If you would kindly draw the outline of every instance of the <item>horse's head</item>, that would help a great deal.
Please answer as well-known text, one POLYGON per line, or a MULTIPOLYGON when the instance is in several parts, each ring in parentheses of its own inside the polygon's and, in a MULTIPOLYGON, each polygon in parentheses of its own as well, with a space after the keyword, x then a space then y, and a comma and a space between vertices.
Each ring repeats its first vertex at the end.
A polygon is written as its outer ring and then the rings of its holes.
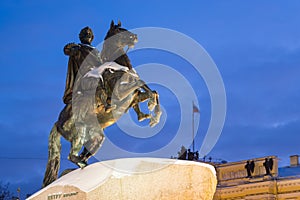
POLYGON ((114 21, 112 20, 109 31, 108 31, 106 36, 105 39, 106 42, 109 42, 110 45, 115 46, 115 45, 121 48, 123 48, 126 46, 130 47, 130 48, 134 47, 135 43, 138 41, 137 36, 137 35, 123 28, 121 28, 121 23, 122 22, 118 21, 118 24, 114 24, 114 21))

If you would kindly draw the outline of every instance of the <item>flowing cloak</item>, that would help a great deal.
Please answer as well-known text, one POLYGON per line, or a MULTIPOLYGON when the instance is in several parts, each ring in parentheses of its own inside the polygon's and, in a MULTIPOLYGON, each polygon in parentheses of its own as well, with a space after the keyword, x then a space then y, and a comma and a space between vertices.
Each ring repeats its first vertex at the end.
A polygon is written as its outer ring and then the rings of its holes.
MULTIPOLYGON (((71 132, 73 119, 71 120, 73 114, 72 109, 73 111, 72 107, 73 91, 75 95, 77 90, 78 93, 78 85, 82 76, 91 69, 97 66, 101 65, 100 53, 97 49, 89 45, 83 44, 79 44, 71 43, 64 46, 64 54, 69 56, 66 84, 63 98, 63 102, 66 104, 64 108, 60 114, 57 123, 57 129, 61 129, 61 133, 71 132)), ((70 137, 70 135, 66 134, 62 136, 66 138, 70 137)))
POLYGON ((68 67, 67 73, 66 84, 63 98, 63 102, 66 104, 70 103, 72 99, 73 90, 75 82, 79 79, 85 74, 92 69, 101 65, 102 64, 99 51, 95 48, 89 45, 83 44, 78 44, 70 43, 72 44, 67 44, 64 48, 64 53, 69 56, 68 67))

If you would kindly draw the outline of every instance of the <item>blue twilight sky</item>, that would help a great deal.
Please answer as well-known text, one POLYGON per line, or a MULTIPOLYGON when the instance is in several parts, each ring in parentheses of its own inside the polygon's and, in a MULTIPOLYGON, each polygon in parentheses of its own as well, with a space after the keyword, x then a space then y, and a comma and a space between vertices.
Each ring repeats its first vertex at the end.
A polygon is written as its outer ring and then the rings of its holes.
MULTIPOLYGON (((62 53, 63 46, 70 42, 77 42, 80 29, 88 25, 93 29, 95 35, 94 46, 102 42, 111 20, 121 20, 125 28, 130 29, 142 27, 162 27, 172 29, 187 35, 202 45, 217 65, 224 82, 227 98, 227 112, 225 124, 219 140, 209 155, 213 157, 233 161, 271 155, 280 156, 280 165, 288 165, 288 155, 300 153, 299 143, 300 139, 300 55, 300 2, 296 0, 285 1, 275 0, 236 0, 205 2, 207 1, 104 1, 53 1, 45 2, 34 0, 27 1, 15 0, 1 0, 0 5, 1 50, 0 59, 1 72, 0 125, 1 136, 0 145, 0 181, 9 182, 13 191, 19 186, 23 195, 37 191, 41 185, 47 157, 47 144, 49 132, 63 106, 62 99, 64 88, 68 58, 62 53)), ((201 113, 201 120, 196 138, 196 149, 199 149, 210 119, 210 97, 202 78, 196 74, 192 66, 184 60, 167 52, 151 50, 133 52, 129 54, 134 66, 149 63, 161 63, 169 66, 180 72, 189 80, 196 94, 201 113)), ((162 104, 167 114, 165 126, 160 134, 146 143, 123 135, 117 126, 112 126, 105 131, 110 139, 127 150, 141 152, 155 149, 168 143, 172 138, 180 121, 180 108, 175 96, 170 90, 154 85, 150 85, 159 91, 162 104)), ((70 144, 63 140, 62 161, 61 168, 75 167, 66 160, 70 144)), ((190 127, 187 127, 187 137, 191 136, 190 127)), ((190 101, 188 96, 185 101, 190 101)))

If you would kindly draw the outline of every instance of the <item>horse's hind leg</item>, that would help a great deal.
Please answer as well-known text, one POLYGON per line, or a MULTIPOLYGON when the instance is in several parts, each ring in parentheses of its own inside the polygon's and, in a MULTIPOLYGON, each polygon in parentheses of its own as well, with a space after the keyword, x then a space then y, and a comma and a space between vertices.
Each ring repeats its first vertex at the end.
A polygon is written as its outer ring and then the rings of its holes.
POLYGON ((94 156, 102 145, 104 141, 105 137, 102 129, 101 129, 97 127, 96 128, 92 128, 89 132, 90 136, 91 134, 91 139, 88 140, 84 145, 84 149, 80 155, 81 161, 87 164, 88 159, 92 156, 94 156))
POLYGON ((79 157, 80 157, 81 161, 87 165, 88 165, 87 162, 88 160, 92 155, 89 150, 85 147, 84 148, 82 152, 79 157))
POLYGON ((81 168, 85 167, 85 166, 82 162, 81 164, 81 159, 78 155, 80 151, 82 148, 84 141, 85 137, 86 127, 82 126, 84 127, 77 127, 75 128, 79 131, 76 131, 77 135, 72 137, 71 144, 71 149, 68 158, 70 161, 74 163, 81 168))

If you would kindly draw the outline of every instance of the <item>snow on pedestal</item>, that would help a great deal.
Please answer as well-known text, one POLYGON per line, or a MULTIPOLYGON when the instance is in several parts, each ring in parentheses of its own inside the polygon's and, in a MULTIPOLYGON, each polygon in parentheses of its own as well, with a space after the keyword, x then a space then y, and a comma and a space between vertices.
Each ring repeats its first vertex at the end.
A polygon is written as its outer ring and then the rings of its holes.
POLYGON ((127 158, 121 159, 105 161, 92 164, 83 169, 78 169, 67 174, 57 180, 28 198, 30 200, 54 200, 58 199, 69 200, 94 200, 98 199, 105 200, 156 200, 160 199, 167 200, 172 199, 189 200, 193 199, 198 200, 202 199, 207 200, 212 199, 215 191, 217 182, 214 167, 208 164, 196 162, 170 159, 152 158, 127 158))

